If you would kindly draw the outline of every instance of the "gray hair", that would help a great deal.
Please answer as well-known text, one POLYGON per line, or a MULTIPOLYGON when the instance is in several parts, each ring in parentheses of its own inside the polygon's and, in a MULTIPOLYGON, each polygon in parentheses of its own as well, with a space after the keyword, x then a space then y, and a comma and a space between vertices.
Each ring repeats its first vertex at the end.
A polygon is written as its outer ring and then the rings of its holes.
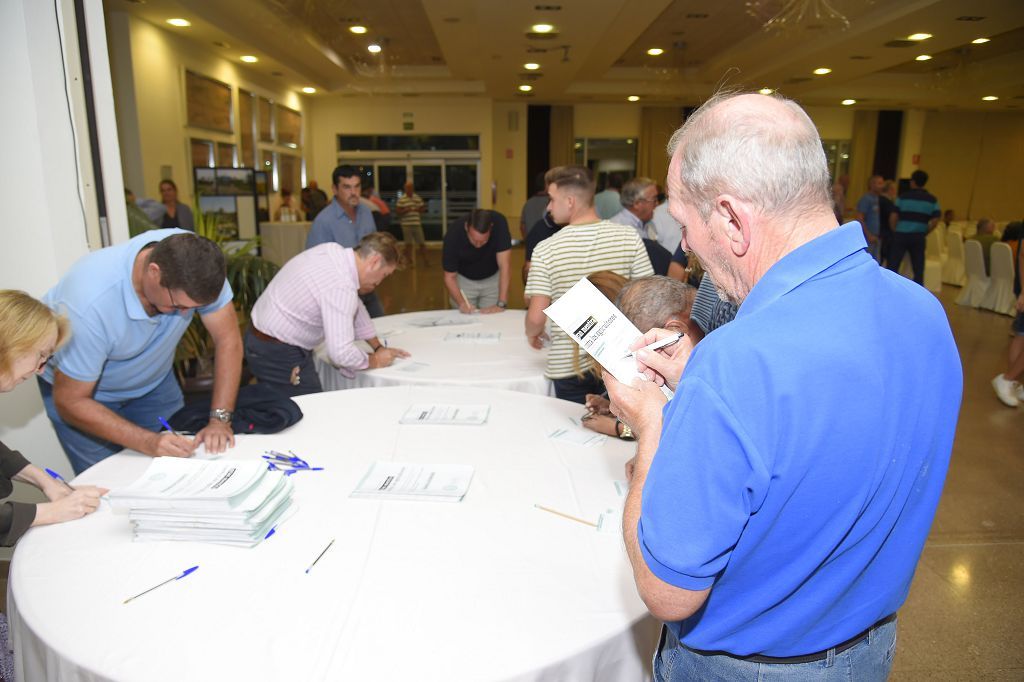
POLYGON ((652 179, 645 177, 636 177, 625 183, 620 193, 620 202, 624 208, 631 208, 635 202, 642 197, 643 192, 649 187, 657 185, 652 179))
POLYGON ((688 320, 697 291, 693 286, 665 276, 655 275, 628 281, 618 294, 617 306, 622 312, 642 333, 654 328, 663 326, 668 319, 674 316, 688 320))
POLYGON ((987 218, 983 218, 978 221, 977 226, 977 233, 988 233, 994 231, 995 223, 991 219, 987 218))
POLYGON ((705 223, 710 219, 716 196, 726 193, 750 202, 766 215, 775 217, 798 214, 831 206, 831 185, 826 158, 820 138, 814 124, 798 104, 781 96, 770 95, 786 109, 782 115, 766 116, 763 110, 755 111, 748 107, 722 105, 747 93, 723 92, 715 95, 694 112, 673 135, 667 147, 671 157, 682 144, 680 171, 683 200, 694 207, 705 223))

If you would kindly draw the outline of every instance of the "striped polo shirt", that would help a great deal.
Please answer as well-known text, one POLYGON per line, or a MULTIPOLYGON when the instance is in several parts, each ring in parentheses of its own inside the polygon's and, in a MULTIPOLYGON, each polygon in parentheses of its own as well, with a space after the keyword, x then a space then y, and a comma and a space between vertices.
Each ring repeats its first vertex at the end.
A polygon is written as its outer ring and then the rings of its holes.
POLYGON ((400 209, 411 208, 412 210, 400 215, 400 222, 402 226, 412 227, 421 225, 421 217, 420 210, 424 205, 424 200, 417 194, 404 195, 399 198, 396 203, 396 209, 400 209))
MULTIPOLYGON (((645 248, 635 229, 605 221, 567 226, 538 244, 533 253, 525 294, 529 296, 540 295, 547 296, 554 302, 583 277, 599 271, 611 271, 630 279, 653 275, 653 270, 645 248)), ((572 361, 574 341, 557 327, 552 327, 545 374, 550 379, 568 378, 575 375, 572 361)), ((590 357, 580 349, 580 367, 584 372, 593 365, 590 357)))
POLYGON ((895 230, 899 233, 927 233, 929 221, 942 215, 937 198, 922 188, 911 188, 899 196, 895 203, 899 215, 895 230))

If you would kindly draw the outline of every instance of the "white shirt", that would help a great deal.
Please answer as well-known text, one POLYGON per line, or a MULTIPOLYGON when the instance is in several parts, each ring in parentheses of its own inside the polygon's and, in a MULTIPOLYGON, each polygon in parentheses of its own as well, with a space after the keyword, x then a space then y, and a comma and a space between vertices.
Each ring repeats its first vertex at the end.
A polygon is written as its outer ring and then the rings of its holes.
POLYGON ((654 227, 657 234, 656 238, 659 243, 671 253, 674 254, 681 241, 681 226, 669 213, 667 200, 655 208, 651 223, 654 227))

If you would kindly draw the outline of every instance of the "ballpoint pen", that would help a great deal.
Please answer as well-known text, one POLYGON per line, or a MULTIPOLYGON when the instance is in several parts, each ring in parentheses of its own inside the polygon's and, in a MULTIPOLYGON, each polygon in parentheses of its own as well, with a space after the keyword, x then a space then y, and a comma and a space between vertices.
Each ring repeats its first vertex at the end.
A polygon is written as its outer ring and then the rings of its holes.
POLYGON ((53 470, 46 468, 46 473, 54 479, 64 484, 67 488, 73 492, 76 489, 70 485, 60 474, 53 470))
POLYGON ((676 332, 673 336, 669 336, 641 348, 636 351, 632 351, 626 354, 623 359, 633 357, 636 352, 643 351, 653 351, 675 344, 681 339, 683 335, 681 332, 676 332))
POLYGON ((172 428, 168 421, 162 417, 157 417, 158 420, 163 427, 168 431, 176 435, 181 435, 179 432, 172 428))
POLYGON ((335 540, 333 538, 317 557, 313 562, 305 571, 307 575, 311 570, 328 550, 333 544, 335 540))
POLYGON ((198 564, 184 571, 180 574, 167 580, 123 601, 123 604, 126 604, 133 600, 169 583, 183 578, 189 575, 198 569, 198 564))

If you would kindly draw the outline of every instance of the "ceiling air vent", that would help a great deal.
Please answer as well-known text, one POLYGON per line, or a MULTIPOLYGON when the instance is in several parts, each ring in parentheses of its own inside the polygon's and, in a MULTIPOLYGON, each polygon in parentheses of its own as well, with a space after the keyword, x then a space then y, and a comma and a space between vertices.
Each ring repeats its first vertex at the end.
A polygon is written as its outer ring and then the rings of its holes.
POLYGON ((795 84, 805 82, 812 80, 811 78, 807 77, 793 77, 785 81, 786 84, 795 84))
POLYGON ((895 48, 903 48, 915 46, 921 44, 917 41, 913 41, 904 39, 896 39, 888 42, 884 44, 884 47, 895 48))
POLYGON ((957 17, 956 21, 975 22, 980 21, 985 19, 987 17, 965 15, 957 17))

